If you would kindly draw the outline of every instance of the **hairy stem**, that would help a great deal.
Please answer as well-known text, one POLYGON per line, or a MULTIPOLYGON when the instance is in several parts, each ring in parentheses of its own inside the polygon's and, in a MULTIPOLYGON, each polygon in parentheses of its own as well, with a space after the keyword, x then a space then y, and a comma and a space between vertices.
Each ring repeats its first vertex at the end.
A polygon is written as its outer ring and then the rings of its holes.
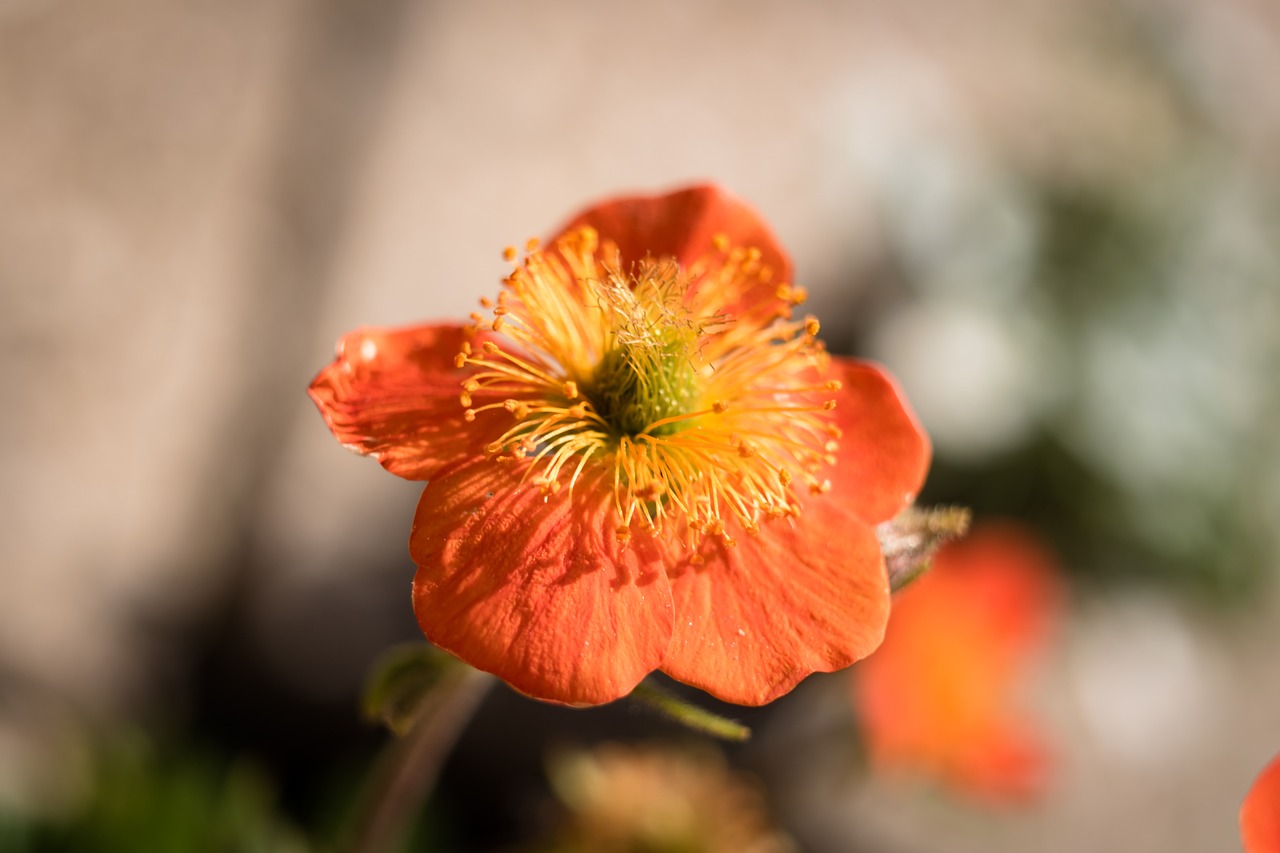
POLYGON ((493 677, 466 666, 455 666, 444 674, 428 696, 415 724, 403 737, 391 741, 380 756, 364 796, 357 823, 348 843, 339 848, 352 853, 382 853, 401 844, 407 827, 432 791, 446 759, 483 697, 494 682, 493 677))

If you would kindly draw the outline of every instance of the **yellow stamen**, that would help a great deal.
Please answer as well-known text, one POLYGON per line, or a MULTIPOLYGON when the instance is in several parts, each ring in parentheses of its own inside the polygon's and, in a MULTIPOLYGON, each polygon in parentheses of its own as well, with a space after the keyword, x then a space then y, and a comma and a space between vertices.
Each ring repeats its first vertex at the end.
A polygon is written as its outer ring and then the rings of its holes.
POLYGON ((486 446, 492 459, 522 466, 522 476, 549 497, 564 485, 572 490, 589 463, 608 468, 619 522, 614 535, 624 545, 640 530, 657 535, 668 532, 693 546, 704 536, 717 537, 726 548, 736 543, 730 523, 754 536, 763 521, 797 515, 801 507, 791 486, 795 470, 810 494, 821 494, 831 486, 814 473, 833 459, 839 430, 830 420, 840 382, 823 377, 828 358, 817 336, 818 320, 778 321, 779 316, 804 300, 803 288, 769 284, 773 273, 757 248, 733 246, 723 234, 713 238, 714 251, 685 269, 670 259, 644 259, 624 268, 616 247, 581 227, 544 249, 529 240, 522 260, 512 246, 503 255, 515 265, 496 301, 482 301, 494 318, 472 314, 475 327, 501 333, 510 344, 485 340, 477 353, 465 343, 454 364, 473 368, 463 385, 464 420, 474 423, 479 412, 503 408, 515 421, 486 446))

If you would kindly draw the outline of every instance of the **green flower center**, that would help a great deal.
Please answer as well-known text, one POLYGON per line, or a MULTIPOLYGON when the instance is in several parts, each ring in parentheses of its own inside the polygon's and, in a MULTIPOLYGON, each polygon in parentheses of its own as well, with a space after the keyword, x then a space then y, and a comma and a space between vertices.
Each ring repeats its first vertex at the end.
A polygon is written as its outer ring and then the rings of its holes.
MULTIPOLYGON (((697 372, 689 356, 690 342, 678 333, 669 332, 659 336, 658 340, 622 343, 606 352, 582 391, 599 415, 618 436, 636 436, 655 423, 693 410, 698 397, 697 372)), ((661 424, 650 431, 653 435, 669 435, 688 425, 687 421, 661 424)))
POLYGON ((677 418, 694 410, 701 394, 696 358, 698 341, 704 330, 683 304, 685 286, 674 263, 644 262, 631 277, 609 281, 596 287, 599 309, 611 316, 611 328, 602 357, 582 385, 583 394, 616 437, 634 437, 642 433, 658 436, 672 434, 691 425, 688 420, 677 418))

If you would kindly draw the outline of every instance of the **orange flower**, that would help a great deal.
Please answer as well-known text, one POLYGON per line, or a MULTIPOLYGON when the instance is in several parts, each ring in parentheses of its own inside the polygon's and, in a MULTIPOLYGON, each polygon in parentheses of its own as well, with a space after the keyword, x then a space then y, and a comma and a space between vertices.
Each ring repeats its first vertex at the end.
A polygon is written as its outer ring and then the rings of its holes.
POLYGON ((1280 853, 1280 754, 1257 776, 1243 802, 1239 816, 1243 845, 1245 853, 1280 853))
POLYGON ((314 379, 310 393, 338 440, 405 478, 427 480, 411 534, 415 611, 428 640, 537 699, 568 704, 598 704, 620 698, 656 668, 732 703, 763 704, 786 692, 809 673, 846 667, 878 646, 887 617, 890 592, 874 528, 910 502, 927 469, 929 446, 890 378, 873 365, 829 357, 816 337, 817 320, 790 318, 805 293, 789 284, 790 264, 765 224, 744 204, 704 185, 662 196, 613 199, 581 213, 543 249, 506 250, 513 269, 496 301, 484 300, 470 327, 442 325, 356 331, 339 342, 337 359, 314 379))
POLYGON ((1009 694, 1032 651, 1043 642, 1057 609, 1058 590, 1052 561, 1034 537, 1010 524, 981 526, 966 539, 947 544, 936 555, 932 569, 896 598, 884 645, 856 669, 855 697, 873 765, 913 767, 975 794, 1008 797, 1033 795, 1042 783, 1047 754, 1040 740, 1009 710, 1009 694))

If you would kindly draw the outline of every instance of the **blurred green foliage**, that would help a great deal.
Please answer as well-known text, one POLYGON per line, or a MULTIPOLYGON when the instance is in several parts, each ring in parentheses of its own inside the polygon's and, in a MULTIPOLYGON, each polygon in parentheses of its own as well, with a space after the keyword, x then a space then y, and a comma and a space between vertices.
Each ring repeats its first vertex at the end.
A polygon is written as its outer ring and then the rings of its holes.
POLYGON ((96 757, 91 787, 84 802, 63 818, 27 819, 0 816, 0 849, 17 853, 60 851, 116 853, 123 851, 171 851, 185 853, 304 853, 313 849, 302 833, 279 815, 275 790, 269 778, 249 760, 217 756, 191 747, 167 747, 156 744, 140 735, 131 735, 106 743, 96 757))
POLYGON ((1270 579, 1278 542, 1265 509, 1280 445, 1269 424, 1280 405, 1274 377, 1279 369, 1280 291, 1274 284, 1280 234, 1276 195, 1265 182, 1241 186, 1239 176, 1219 174, 1210 158, 1159 184, 1122 188, 1083 184, 1067 186, 1025 175, 1023 190, 1035 226, 1034 255, 1016 311, 1037 317, 1044 351, 1024 356, 1041 360, 1030 372, 1055 385, 1034 427, 1018 440, 975 456, 938 453, 923 500, 971 505, 978 516, 1015 516, 1031 522, 1050 538, 1076 576, 1094 583, 1139 580, 1177 585, 1220 602, 1240 601, 1270 579))

